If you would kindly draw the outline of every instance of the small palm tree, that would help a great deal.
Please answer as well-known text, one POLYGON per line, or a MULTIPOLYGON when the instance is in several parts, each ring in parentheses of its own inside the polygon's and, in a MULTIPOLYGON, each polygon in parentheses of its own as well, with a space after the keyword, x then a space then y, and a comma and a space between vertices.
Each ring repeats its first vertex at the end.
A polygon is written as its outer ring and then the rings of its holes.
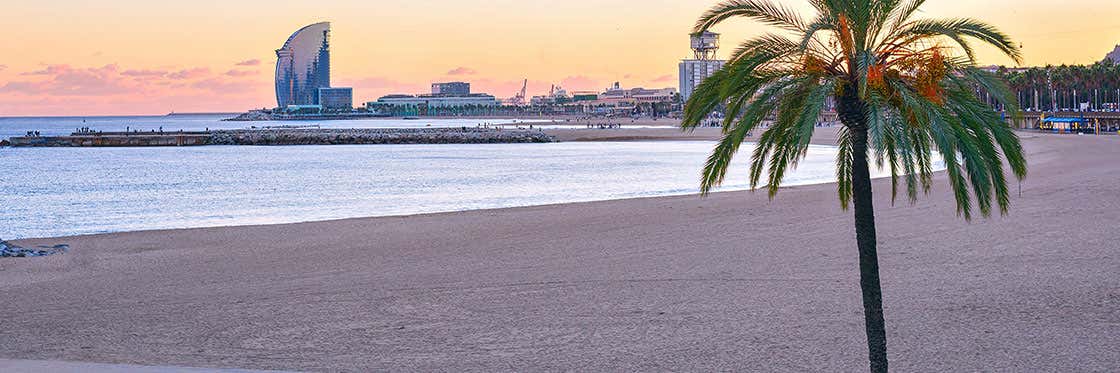
POLYGON ((773 123, 761 134, 752 153, 749 174, 752 189, 763 180, 772 199, 788 169, 794 168, 807 152, 814 129, 827 101, 834 100, 842 127, 839 132, 837 167, 839 201, 844 210, 853 200, 862 292, 871 372, 887 372, 886 340, 877 257, 869 152, 877 166, 890 168, 893 199, 902 180, 911 203, 917 199, 918 190, 929 191, 933 170, 933 151, 941 155, 956 202, 958 215, 971 220, 974 208, 987 217, 995 204, 1003 215, 1008 211, 1009 195, 1002 159, 1006 159, 1014 176, 1021 179, 1027 171, 1019 140, 997 112, 983 102, 981 91, 990 94, 1009 111, 1018 111, 1015 95, 1001 79, 976 67, 972 41, 991 45, 1018 63, 1021 53, 1009 37, 986 23, 970 19, 914 19, 924 0, 808 0, 817 13, 807 21, 788 8, 765 0, 728 0, 713 7, 700 18, 694 30, 699 33, 733 17, 743 17, 783 29, 785 33, 770 33, 747 40, 736 49, 724 67, 700 84, 686 103, 682 126, 691 131, 715 110, 726 108, 722 137, 703 168, 701 190, 705 195, 724 180, 728 167, 747 134, 768 120, 773 123))

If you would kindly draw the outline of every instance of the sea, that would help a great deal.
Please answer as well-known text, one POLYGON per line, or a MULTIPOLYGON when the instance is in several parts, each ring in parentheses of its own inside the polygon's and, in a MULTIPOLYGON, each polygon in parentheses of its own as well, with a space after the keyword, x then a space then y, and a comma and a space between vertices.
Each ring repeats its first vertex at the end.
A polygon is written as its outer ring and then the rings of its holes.
MULTIPOLYGON (((305 222, 360 217, 403 215, 688 194, 698 193, 701 168, 715 143, 708 141, 653 141, 645 142, 567 142, 535 144, 338 145, 320 146, 225 146, 108 148, 0 148, 0 207, 0 239, 51 237, 142 230, 305 222)), ((221 122, 219 116, 172 117, 58 118, 0 118, 0 133, 7 137, 38 129, 42 135, 67 133, 80 126, 106 131, 163 126, 165 131, 263 126, 261 122, 221 122)), ((836 147, 811 145, 804 161, 784 179, 785 186, 834 182, 836 147)), ((479 122, 515 124, 514 120, 442 119, 418 120, 325 121, 321 125, 333 128, 435 126, 472 126, 479 122)), ((747 156, 754 147, 745 143, 721 190, 747 190, 747 156)))

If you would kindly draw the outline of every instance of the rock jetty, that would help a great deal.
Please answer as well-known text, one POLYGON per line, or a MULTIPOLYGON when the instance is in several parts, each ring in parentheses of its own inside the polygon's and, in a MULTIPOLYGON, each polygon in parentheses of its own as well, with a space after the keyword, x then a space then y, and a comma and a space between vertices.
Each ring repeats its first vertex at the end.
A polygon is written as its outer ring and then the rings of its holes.
POLYGON ((38 248, 32 249, 25 248, 14 245, 6 241, 0 241, 0 257, 38 257, 51 255, 65 252, 69 249, 69 245, 39 246, 38 248))
POLYGON ((483 143, 535 143, 556 142, 555 138, 539 130, 516 130, 467 127, 452 128, 352 129, 290 128, 228 130, 221 130, 206 132, 151 132, 129 133, 120 132, 92 133, 75 133, 68 136, 18 137, 11 138, 11 146, 22 147, 129 147, 162 146, 233 145, 322 145, 345 144, 460 144, 483 143))
POLYGON ((217 145, 322 145, 345 144, 459 144, 482 143, 543 143, 556 141, 553 137, 538 130, 504 130, 464 127, 453 128, 366 129, 287 129, 214 131, 208 144, 217 145))

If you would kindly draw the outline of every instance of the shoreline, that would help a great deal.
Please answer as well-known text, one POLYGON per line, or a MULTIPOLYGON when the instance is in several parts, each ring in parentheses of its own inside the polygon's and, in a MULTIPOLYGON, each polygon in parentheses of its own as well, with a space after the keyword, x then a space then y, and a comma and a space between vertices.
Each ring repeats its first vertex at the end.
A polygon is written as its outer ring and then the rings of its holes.
MULTIPOLYGON (((8 319, 0 338, 9 342, 0 358, 176 366, 301 370, 740 370, 850 371, 867 369, 851 212, 840 210, 833 183, 783 188, 772 202, 763 194, 740 191, 716 193, 704 199, 693 195, 291 224, 152 231, 13 241, 24 245, 68 243, 72 249, 65 254, 29 260, 0 260, 0 282, 7 284, 0 310, 8 319)), ((903 200, 891 206, 888 180, 873 180, 892 367, 900 370, 1039 371, 1120 370, 1120 317, 1117 300, 1120 233, 1102 225, 1118 217, 1120 188, 1112 177, 1120 172, 1119 138, 1021 134, 1031 170, 1020 197, 1013 194, 1010 215, 966 222, 958 218, 944 174, 936 173, 932 191, 912 205, 903 200), (1070 157, 1076 151, 1094 157, 1070 157)))
MULTIPOLYGON (((669 194, 610 199, 602 199, 478 209, 438 211, 390 215, 359 216, 330 219, 271 223, 223 225, 192 227, 146 229, 138 230, 90 233, 59 236, 29 237, 7 240, 12 243, 43 242, 72 238, 114 235, 144 232, 166 232, 200 230, 223 228, 241 228, 339 222, 368 219, 406 218, 460 214, 479 212, 500 212, 504 210, 589 204, 617 201, 636 201, 685 197, 700 197, 699 192, 669 194)), ((682 133, 680 129, 642 129, 616 130, 621 136, 608 133, 597 133, 598 136, 580 136, 581 129, 545 130, 545 132, 560 141, 581 142, 684 141, 717 141, 720 137, 719 128, 699 128, 693 133, 682 133), (639 135, 632 132, 644 132, 639 135)), ((835 146, 836 136, 835 127, 817 128, 818 134, 809 142, 813 145, 835 146)), ((781 190, 836 185, 834 181, 781 186, 781 190)), ((712 196, 733 193, 747 193, 753 195, 756 190, 730 190, 711 192, 712 196)), ((873 182, 886 179, 890 176, 873 177, 873 182)), ((941 175, 944 171, 934 171, 935 178, 941 175)), ((1020 136, 1033 134, 1019 131, 1020 136)), ((756 136, 747 137, 748 141, 758 138, 756 136)), ((1051 135, 1046 133, 1037 133, 1044 136, 1051 135)), ((1058 137, 1069 135, 1052 135, 1058 137)))

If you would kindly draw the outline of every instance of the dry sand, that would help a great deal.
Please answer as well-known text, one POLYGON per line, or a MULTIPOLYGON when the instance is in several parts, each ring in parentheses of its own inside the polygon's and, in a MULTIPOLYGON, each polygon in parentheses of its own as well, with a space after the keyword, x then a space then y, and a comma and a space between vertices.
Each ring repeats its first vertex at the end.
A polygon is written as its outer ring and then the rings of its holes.
MULTIPOLYGON (((385 370, 774 371, 866 371, 866 353, 851 213, 839 210, 833 184, 786 188, 771 203, 764 193, 732 192, 705 197, 681 196, 453 213, 279 225, 140 232, 24 241, 20 244, 71 244, 70 253, 37 259, 0 260, 0 358, 205 367, 347 371, 385 370)), ((1008 216, 968 223, 958 218, 943 176, 937 176, 934 191, 916 204, 890 205, 887 180, 875 181, 884 294, 891 366, 900 371, 1120 371, 1120 137, 1059 136, 1023 134, 1031 171, 1008 216)), ((832 129, 821 129, 818 142, 829 143, 832 129)))

